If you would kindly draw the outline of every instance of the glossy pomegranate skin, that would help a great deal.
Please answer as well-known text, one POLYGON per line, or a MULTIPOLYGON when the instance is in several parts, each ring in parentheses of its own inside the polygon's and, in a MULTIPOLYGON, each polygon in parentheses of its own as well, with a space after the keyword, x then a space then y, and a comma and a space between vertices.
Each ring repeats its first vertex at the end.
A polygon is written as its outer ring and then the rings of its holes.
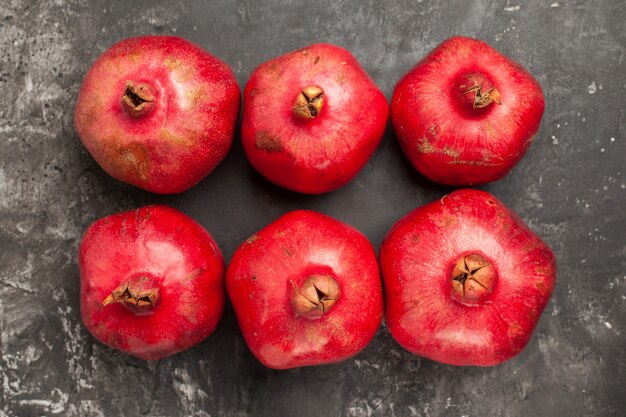
POLYGON ((86 147, 103 169, 115 178, 152 192, 162 194, 179 193, 192 187, 207 175, 223 160, 231 146, 240 105, 240 89, 232 71, 226 64, 186 39, 170 36, 143 36, 123 40, 104 52, 91 67, 82 83, 75 110, 74 123, 79 136, 86 147), (122 102, 129 80, 137 85, 142 83, 154 87, 156 97, 149 112, 135 117, 126 110, 122 102))
POLYGON ((293 211, 284 215, 249 238, 237 249, 227 270, 226 287, 245 340, 253 354, 267 367, 279 369, 335 363, 356 355, 372 340, 382 320, 383 310, 382 290, 375 252, 366 237, 351 227, 327 216, 311 211, 293 211), (314 319, 297 316, 291 303, 295 287, 301 286, 308 277, 315 274, 330 274, 338 283, 342 292, 333 307, 320 318, 314 319))
POLYGON ((213 332, 222 314, 225 296, 223 287, 224 263, 220 250, 210 234, 200 225, 184 214, 172 208, 156 205, 110 215, 94 222, 84 233, 79 249, 79 267, 81 279, 81 313, 84 324, 94 337, 108 345, 142 359, 160 359, 189 348, 203 340, 213 332), (159 289, 159 301, 149 313, 137 314, 121 303, 114 303, 103 306, 103 302, 118 286, 136 274, 149 274, 155 278, 159 289))
POLYGON ((439 200, 416 209, 394 225, 385 238, 380 251, 380 260, 386 296, 386 323, 393 337, 410 352, 441 362, 454 365, 493 366, 516 356, 527 344, 556 284, 555 258, 550 248, 524 224, 520 218, 488 192, 464 189, 452 193, 439 200), (494 264, 498 280, 484 300, 476 305, 460 302, 452 296, 451 274, 457 257, 478 251, 494 264))
POLYGON ((406 74, 395 87, 391 105, 391 117, 394 129, 404 153, 419 172, 431 180, 448 185, 466 185, 486 183, 502 178, 517 164, 526 152, 539 128, 544 109, 544 98, 540 85, 526 70, 482 41, 464 37, 453 37, 443 42, 406 74), (499 92, 501 105, 494 102, 485 108, 469 109, 464 100, 457 87, 464 74, 482 73, 499 92))
POLYGON ((376 149, 383 135, 388 116, 388 104, 383 94, 353 56, 345 49, 329 44, 315 44, 268 61, 261 65, 254 71, 245 87, 242 129, 242 142, 247 157, 252 166, 273 183, 295 191, 311 194, 319 194, 337 189, 352 180, 363 167, 376 149), (294 115, 293 106, 295 98, 302 89, 315 84, 323 89, 324 104, 319 114, 312 120, 303 120, 294 115))

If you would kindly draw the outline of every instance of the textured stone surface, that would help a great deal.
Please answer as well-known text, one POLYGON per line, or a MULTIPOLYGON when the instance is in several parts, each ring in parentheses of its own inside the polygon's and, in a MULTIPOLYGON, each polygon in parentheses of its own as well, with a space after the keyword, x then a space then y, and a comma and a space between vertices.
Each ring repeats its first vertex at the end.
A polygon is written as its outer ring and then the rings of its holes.
POLYGON ((0 6, 0 244, 1 416, 296 416, 622 416, 626 414, 626 236, 626 64, 626 4, 622 1, 356 1, 323 0, 296 5, 289 1, 171 1, 3 0, 0 6), (90 63, 111 44, 127 36, 152 33, 186 36, 230 63, 242 86, 255 66, 267 59, 316 41, 331 41, 352 50, 389 98, 396 80, 441 40, 456 33, 482 38, 527 67, 544 86, 547 107, 540 133, 527 155, 507 178, 485 187, 514 209, 552 246, 558 258, 559 284, 530 344, 519 357, 496 368, 454 368, 409 355, 396 344, 383 326, 373 343, 359 356, 342 364, 280 372, 264 369, 248 352, 229 306, 215 334, 195 348, 160 362, 143 362, 112 350, 95 341, 81 324, 78 308, 78 276, 75 255, 81 233, 91 221, 116 211, 155 202, 173 205, 199 220, 219 242, 228 260, 240 241, 287 210, 311 207, 359 227, 378 247, 386 230, 404 213, 450 191, 422 179, 404 159, 390 128, 373 158, 356 180, 338 192, 316 197, 299 195, 273 187, 248 167, 239 142, 212 175, 190 191, 176 196, 155 196, 109 178, 81 146, 71 124, 77 88, 90 63))

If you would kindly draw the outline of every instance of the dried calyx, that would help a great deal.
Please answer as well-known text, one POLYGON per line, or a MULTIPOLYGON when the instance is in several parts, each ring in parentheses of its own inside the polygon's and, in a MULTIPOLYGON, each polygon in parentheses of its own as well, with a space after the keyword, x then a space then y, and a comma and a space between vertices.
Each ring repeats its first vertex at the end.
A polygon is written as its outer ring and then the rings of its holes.
POLYGON ((464 304, 477 304, 486 299, 495 286, 498 278, 497 273, 492 263, 481 254, 477 253, 469 253, 459 258, 455 263, 451 274, 452 292, 453 297, 464 304))
POLYGON ((292 107, 293 112, 299 119, 313 119, 319 115, 322 109, 324 102, 324 92, 322 88, 316 85, 312 85, 304 88, 298 93, 292 107))
POLYGON ((454 85, 454 89, 459 93, 461 102, 465 107, 473 110, 487 108, 491 103, 502 104, 500 93, 489 79, 483 74, 479 72, 472 72, 463 75, 457 79, 454 85))
POLYGON ((156 97, 156 90, 149 84, 144 82, 140 83, 132 81, 127 81, 125 89, 121 101, 123 107, 131 117, 139 117, 148 113, 152 110, 156 97))
POLYGON ((294 312, 298 316, 304 317, 310 319, 317 319, 328 313, 336 303, 340 296, 340 288, 338 283, 332 276, 323 274, 309 276, 300 287, 292 282, 294 292, 291 302, 294 312))
POLYGON ((113 290, 102 302, 103 307, 113 303, 120 303, 133 312, 139 314, 143 314, 151 312, 156 306, 159 300, 159 287, 155 279, 147 274, 138 274, 123 283, 113 290))

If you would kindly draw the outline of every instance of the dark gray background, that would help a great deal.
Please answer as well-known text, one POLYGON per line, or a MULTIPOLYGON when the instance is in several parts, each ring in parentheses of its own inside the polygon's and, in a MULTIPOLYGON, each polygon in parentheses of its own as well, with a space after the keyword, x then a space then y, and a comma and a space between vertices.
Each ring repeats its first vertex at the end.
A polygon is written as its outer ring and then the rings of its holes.
POLYGON ((356 1, 319 0, 296 5, 289 1, 144 1, 122 2, 75 0, 40 1, 4 0, 0 6, 0 239, 1 416, 355 416, 626 416, 626 154, 625 93, 626 5, 624 1, 356 1), (540 132, 525 158, 505 179, 484 187, 519 213, 555 250, 559 266, 558 286, 527 349, 514 360, 494 368, 456 368, 416 357, 399 348, 383 325, 373 343, 357 357, 342 364, 278 372, 263 368, 247 350, 229 305, 215 334, 193 349, 158 362, 143 362, 103 346, 89 335, 79 318, 79 281, 75 257, 80 234, 93 220, 117 211, 157 202, 169 204, 199 220, 219 242, 227 260, 242 240, 289 209, 315 208, 358 227, 378 246, 388 228, 405 213, 450 191, 423 179, 405 160, 390 129, 369 164, 350 185, 323 196, 304 196, 278 189, 256 174, 246 162, 238 137, 228 158, 202 183, 179 196, 156 196, 116 181, 104 173, 80 144, 72 125, 73 107, 81 78, 97 56, 123 37, 149 33, 179 35, 194 41, 231 64, 242 87, 255 66, 268 59, 317 41, 329 41, 350 49, 389 98, 398 78, 442 40, 457 33, 481 38, 526 66, 543 85, 547 106, 540 132))

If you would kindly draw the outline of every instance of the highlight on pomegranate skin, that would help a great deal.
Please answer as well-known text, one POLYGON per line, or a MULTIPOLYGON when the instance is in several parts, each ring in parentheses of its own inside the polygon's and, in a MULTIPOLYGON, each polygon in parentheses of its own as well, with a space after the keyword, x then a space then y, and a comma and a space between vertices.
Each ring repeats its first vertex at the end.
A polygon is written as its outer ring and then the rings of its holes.
POLYGON ((100 166, 113 177, 152 192, 162 194, 178 193, 189 189, 209 174, 225 157, 231 146, 240 105, 240 89, 232 71, 224 62, 187 40, 172 36, 143 36, 123 40, 110 48, 97 59, 83 80, 75 109, 74 122, 79 137, 100 166))
POLYGON ((556 285, 556 267, 554 254, 548 246, 524 224, 520 218, 492 195, 482 191, 465 189, 456 191, 436 201, 414 210, 395 224, 384 239, 380 252, 380 262, 385 291, 385 320, 392 335, 406 350, 430 359, 452 365, 490 366, 499 364, 518 355, 527 344, 556 285))
POLYGON ((409 160, 420 173, 433 181, 448 185, 466 185, 486 183, 502 178, 517 164, 526 152, 539 128, 544 109, 544 98, 540 85, 522 66, 506 57, 484 42, 467 37, 453 37, 443 42, 404 76, 396 85, 391 104, 391 115, 392 123, 402 149, 409 160))
POLYGON ((314 44, 263 63, 252 74, 244 90, 244 103, 242 126, 242 142, 247 157, 252 166, 273 183, 291 190, 311 194, 325 193, 339 188, 352 180, 367 162, 380 142, 387 122, 388 106, 385 97, 351 53, 340 47, 328 44, 314 44))
POLYGON ((280 369, 327 364, 345 360, 357 354, 372 340, 381 322, 383 313, 383 297, 378 266, 374 249, 366 237, 353 228, 330 217, 311 211, 294 211, 286 214, 250 237, 237 249, 227 270, 226 287, 244 338, 252 353, 267 367, 280 369))
POLYGON ((156 205, 110 215, 94 222, 84 233, 79 249, 79 266, 81 281, 81 315, 85 325, 92 335, 103 343, 142 359, 161 359, 196 345, 212 333, 222 314, 225 296, 223 287, 224 261, 220 250, 210 234, 191 218, 172 208, 156 205))

